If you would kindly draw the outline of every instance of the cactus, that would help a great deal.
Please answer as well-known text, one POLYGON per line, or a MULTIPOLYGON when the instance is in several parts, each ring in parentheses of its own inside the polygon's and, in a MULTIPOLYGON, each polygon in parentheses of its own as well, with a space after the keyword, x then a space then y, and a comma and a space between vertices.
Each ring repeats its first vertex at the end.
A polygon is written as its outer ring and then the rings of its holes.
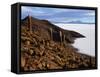
POLYGON ((65 46, 65 35, 63 35, 63 42, 65 46))
POLYGON ((52 30, 53 31, 51 27, 50 29, 50 33, 51 41, 53 39, 53 35, 51 34, 53 34, 52 30))
POLYGON ((28 26, 30 33, 32 31, 32 27, 31 20, 31 16, 27 16, 29 17, 28 22, 28 26))
POLYGON ((59 31, 60 37, 60 41, 62 44, 62 33, 63 32, 59 31))

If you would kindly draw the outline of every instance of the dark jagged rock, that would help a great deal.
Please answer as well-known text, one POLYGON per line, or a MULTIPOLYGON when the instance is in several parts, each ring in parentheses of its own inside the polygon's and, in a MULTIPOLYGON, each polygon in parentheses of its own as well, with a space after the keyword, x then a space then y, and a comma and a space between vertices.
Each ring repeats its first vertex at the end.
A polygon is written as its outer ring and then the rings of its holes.
POLYGON ((78 53, 78 49, 75 48, 70 44, 75 42, 73 41, 77 38, 82 38, 86 36, 82 35, 81 34, 74 31, 66 30, 61 29, 63 28, 58 27, 55 25, 46 20, 40 20, 29 16, 27 17, 21 21, 21 70, 24 71, 40 70, 55 69, 72 69, 91 68, 95 68, 95 58, 84 54, 78 53))

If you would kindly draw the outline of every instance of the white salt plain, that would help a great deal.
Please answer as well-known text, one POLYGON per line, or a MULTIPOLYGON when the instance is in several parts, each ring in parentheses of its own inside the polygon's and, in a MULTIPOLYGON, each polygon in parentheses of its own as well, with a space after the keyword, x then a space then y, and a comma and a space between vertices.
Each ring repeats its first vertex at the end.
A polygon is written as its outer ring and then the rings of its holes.
POLYGON ((62 24, 58 23, 60 24, 54 24, 64 29, 68 30, 72 30, 78 32, 86 37, 87 38, 80 38, 76 39, 74 44, 73 45, 74 47, 79 49, 79 51, 78 52, 89 55, 94 56, 95 56, 95 24, 62 24))

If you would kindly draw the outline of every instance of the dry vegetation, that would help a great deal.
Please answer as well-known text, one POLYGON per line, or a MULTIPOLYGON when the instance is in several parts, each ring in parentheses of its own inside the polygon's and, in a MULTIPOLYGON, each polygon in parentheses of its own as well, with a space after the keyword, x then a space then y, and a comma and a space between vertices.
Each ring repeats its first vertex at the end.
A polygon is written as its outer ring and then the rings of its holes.
MULTIPOLYGON (((21 70, 24 71, 40 70, 55 69, 73 69, 90 68, 95 68, 95 58, 87 55, 81 54, 77 52, 79 50, 75 48, 70 44, 71 43, 65 42, 67 43, 59 41, 57 42, 51 39, 50 34, 48 34, 48 31, 39 27, 39 29, 36 29, 32 31, 30 31, 28 27, 22 24, 21 29, 21 70)), ((24 20, 24 22, 28 22, 26 21, 24 20)), ((48 27, 47 23, 46 24, 48 27)))

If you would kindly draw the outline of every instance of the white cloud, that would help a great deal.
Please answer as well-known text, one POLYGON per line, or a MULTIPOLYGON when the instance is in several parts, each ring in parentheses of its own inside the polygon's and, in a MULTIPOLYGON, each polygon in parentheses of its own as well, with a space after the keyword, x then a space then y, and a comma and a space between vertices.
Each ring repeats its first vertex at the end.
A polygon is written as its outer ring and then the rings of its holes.
POLYGON ((57 18, 49 18, 48 20, 55 22, 63 22, 61 23, 66 22, 67 23, 68 22, 77 21, 81 21, 81 19, 77 18, 71 18, 63 17, 59 17, 57 18))
POLYGON ((85 15, 90 16, 95 16, 95 12, 88 12, 90 13, 86 13, 85 15))
POLYGON ((45 11, 44 11, 41 9, 37 7, 34 8, 33 6, 33 8, 27 7, 25 7, 25 6, 21 8, 22 12, 22 13, 26 13, 30 15, 37 16, 50 15, 50 13, 48 13, 45 11))

